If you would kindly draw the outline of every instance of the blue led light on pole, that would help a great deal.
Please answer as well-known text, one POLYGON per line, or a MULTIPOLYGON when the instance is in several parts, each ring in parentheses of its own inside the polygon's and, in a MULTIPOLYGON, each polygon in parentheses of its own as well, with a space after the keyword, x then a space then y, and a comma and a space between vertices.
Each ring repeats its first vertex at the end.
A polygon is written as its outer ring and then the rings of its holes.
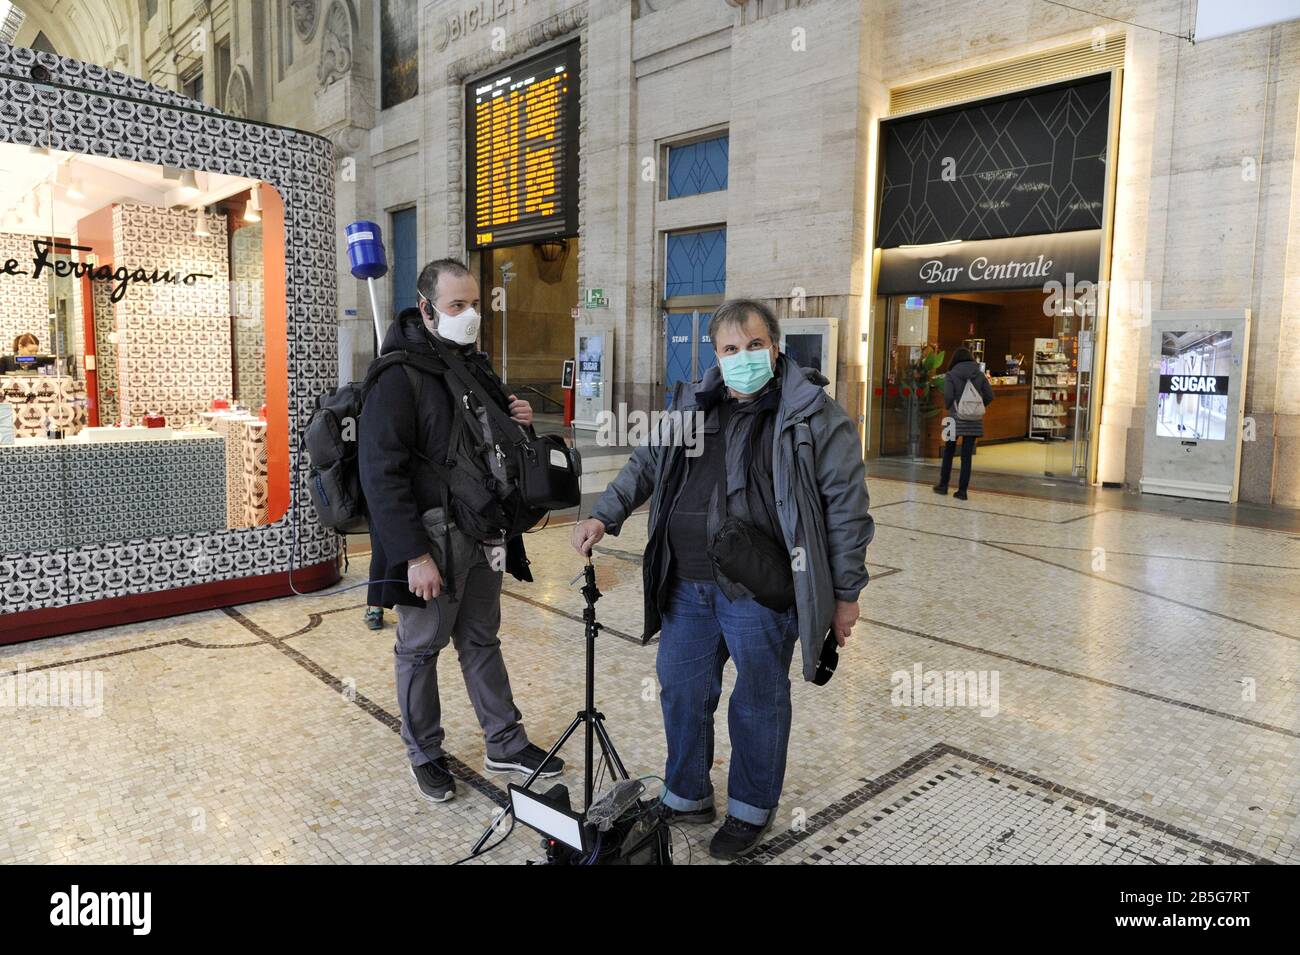
POLYGON ((356 278, 366 280, 369 288, 377 345, 382 345, 384 334, 379 317, 379 310, 374 280, 385 275, 388 270, 380 225, 369 220, 358 220, 344 227, 351 273, 356 278))

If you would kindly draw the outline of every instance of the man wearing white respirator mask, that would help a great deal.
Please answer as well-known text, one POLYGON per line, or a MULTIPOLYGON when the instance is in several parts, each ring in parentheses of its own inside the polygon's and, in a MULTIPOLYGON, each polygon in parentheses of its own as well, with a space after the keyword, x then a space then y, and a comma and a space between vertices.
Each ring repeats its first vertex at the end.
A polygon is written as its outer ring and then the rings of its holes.
MULTIPOLYGON (((531 773, 547 753, 529 742, 513 699, 499 638, 502 570, 523 581, 532 581, 520 531, 511 522, 508 503, 475 499, 464 475, 475 470, 493 488, 508 488, 513 479, 480 399, 495 402, 517 424, 529 428, 534 416, 529 403, 508 392, 476 345, 480 327, 478 282, 460 261, 444 259, 428 263, 418 279, 419 306, 402 310, 387 332, 380 355, 402 351, 419 360, 420 370, 402 363, 382 371, 365 398, 358 434, 361 477, 375 550, 371 578, 407 583, 372 584, 370 604, 397 608, 398 623, 395 647, 396 690, 402 719, 401 733, 420 794, 436 803, 453 798, 456 784, 446 764, 436 668, 439 651, 453 641, 470 698, 485 736, 487 771, 531 773)), ((552 757, 541 775, 557 776, 564 762, 552 757)))

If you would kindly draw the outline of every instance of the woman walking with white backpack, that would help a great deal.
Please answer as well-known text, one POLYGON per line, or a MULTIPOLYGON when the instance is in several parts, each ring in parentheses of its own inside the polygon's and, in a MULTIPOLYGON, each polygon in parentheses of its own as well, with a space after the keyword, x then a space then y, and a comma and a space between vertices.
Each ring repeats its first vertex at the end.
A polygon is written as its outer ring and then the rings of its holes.
POLYGON ((966 348, 958 348, 954 353, 944 379, 944 402, 947 413, 955 421, 954 438, 944 442, 939 483, 933 489, 937 494, 947 495, 957 437, 962 440, 959 488, 953 498, 966 501, 971 469, 971 461, 977 437, 983 436, 983 420, 985 407, 993 401, 993 391, 985 375, 966 348))

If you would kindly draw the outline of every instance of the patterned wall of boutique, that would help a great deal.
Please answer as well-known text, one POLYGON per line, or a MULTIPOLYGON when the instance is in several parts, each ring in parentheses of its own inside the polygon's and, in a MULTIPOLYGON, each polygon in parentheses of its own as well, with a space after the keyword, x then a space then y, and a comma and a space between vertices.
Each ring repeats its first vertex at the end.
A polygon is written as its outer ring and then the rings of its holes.
MULTIPOLYGON (((58 606, 273 572, 319 564, 337 557, 338 538, 318 524, 301 491, 305 469, 294 440, 319 394, 334 386, 337 376, 336 287, 333 151, 328 141, 312 134, 233 119, 141 80, 54 55, 0 44, 0 141, 232 174, 266 181, 278 190, 285 204, 285 246, 293 251, 286 261, 291 493, 290 514, 267 526, 143 539, 119 540, 58 550, 6 553, 0 560, 0 602, 5 613, 58 606), (55 85, 39 85, 30 79, 33 65, 49 70, 55 85)), ((93 524, 97 502, 77 499, 66 502, 68 520, 93 524)))
POLYGON ((260 223, 236 228, 231 237, 231 264, 233 287, 234 321, 232 330, 235 374, 234 395, 240 403, 255 410, 265 402, 265 363, 264 306, 265 290, 262 248, 262 227, 260 223))
MULTIPOLYGON (((98 395, 99 425, 110 425, 120 421, 117 339, 114 307, 111 301, 112 283, 108 281, 91 281, 93 313, 96 318, 94 327, 96 359, 96 384, 98 395)), ((78 321, 84 321, 79 314, 78 321)))
POLYGON ((191 285, 176 282, 133 286, 112 308, 121 337, 117 345, 119 402, 124 413, 135 421, 148 412, 160 412, 175 426, 188 424, 209 407, 213 398, 229 398, 232 390, 227 233, 225 216, 207 215, 208 236, 196 236, 194 212, 134 204, 113 205, 113 253, 116 264, 131 268, 155 269, 161 262, 176 273, 208 275, 191 285))
POLYGON ((50 425, 70 436, 79 433, 87 424, 86 392, 83 382, 69 376, 23 375, 0 375, 0 399, 9 404, 13 411, 14 430, 17 437, 36 437, 45 435, 50 425))

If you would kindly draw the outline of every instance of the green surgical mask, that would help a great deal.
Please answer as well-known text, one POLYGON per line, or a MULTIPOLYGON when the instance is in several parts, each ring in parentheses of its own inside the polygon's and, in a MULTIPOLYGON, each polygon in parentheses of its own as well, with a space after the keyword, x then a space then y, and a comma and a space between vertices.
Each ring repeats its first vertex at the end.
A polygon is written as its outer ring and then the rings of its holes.
POLYGON ((752 394, 758 391, 772 379, 774 372, 770 348, 743 351, 719 357, 719 363, 725 384, 738 394, 752 394))

